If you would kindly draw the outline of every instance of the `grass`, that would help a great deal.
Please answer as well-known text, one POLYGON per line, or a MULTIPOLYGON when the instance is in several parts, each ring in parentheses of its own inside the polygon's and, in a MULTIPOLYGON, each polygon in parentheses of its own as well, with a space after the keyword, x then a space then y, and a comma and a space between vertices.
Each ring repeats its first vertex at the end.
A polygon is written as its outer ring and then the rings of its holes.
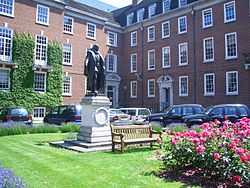
POLYGON ((154 176, 151 172, 159 170, 161 164, 159 161, 152 159, 152 150, 147 150, 139 149, 132 152, 126 152, 123 154, 114 154, 110 152, 88 153, 78 153, 50 147, 46 142, 65 139, 66 134, 55 134, 41 134, 23 135, 4 137, 0 137, 0 165, 14 170, 15 174, 21 177, 27 185, 28 187, 39 188, 90 188, 101 188, 105 187, 114 188, 133 188, 151 188, 164 187, 171 188, 186 187, 182 184, 177 182, 166 182, 154 176))

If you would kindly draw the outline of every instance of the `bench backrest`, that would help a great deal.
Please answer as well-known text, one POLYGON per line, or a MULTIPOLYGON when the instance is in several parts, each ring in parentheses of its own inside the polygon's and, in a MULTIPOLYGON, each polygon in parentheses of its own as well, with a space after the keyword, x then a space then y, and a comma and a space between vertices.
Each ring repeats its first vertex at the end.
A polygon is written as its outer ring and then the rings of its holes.
POLYGON ((133 125, 129 126, 112 126, 112 132, 119 133, 120 133, 124 134, 124 138, 125 140, 128 139, 146 138, 149 138, 151 133, 151 127, 147 125, 133 125))

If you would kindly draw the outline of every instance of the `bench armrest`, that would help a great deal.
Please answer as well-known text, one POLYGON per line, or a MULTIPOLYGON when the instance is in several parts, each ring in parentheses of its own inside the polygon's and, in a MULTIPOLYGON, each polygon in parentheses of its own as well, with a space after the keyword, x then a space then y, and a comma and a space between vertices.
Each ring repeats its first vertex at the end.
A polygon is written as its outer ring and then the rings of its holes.
POLYGON ((159 135, 159 137, 162 141, 162 136, 163 132, 162 131, 158 132, 160 131, 157 131, 151 129, 150 133, 150 137, 153 137, 154 133, 155 135, 159 135))
POLYGON ((124 134, 120 133, 118 133, 112 132, 112 141, 115 136, 119 136, 121 141, 123 140, 124 134))

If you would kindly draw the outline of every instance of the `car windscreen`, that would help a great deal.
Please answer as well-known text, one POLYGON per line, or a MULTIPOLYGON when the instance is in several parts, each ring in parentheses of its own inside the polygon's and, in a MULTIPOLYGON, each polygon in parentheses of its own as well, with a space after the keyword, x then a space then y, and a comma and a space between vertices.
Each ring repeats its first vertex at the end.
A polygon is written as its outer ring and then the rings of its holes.
POLYGON ((169 112, 169 114, 174 115, 180 115, 181 116, 182 115, 182 111, 181 107, 173 107, 169 112))
POLYGON ((138 115, 146 116, 150 115, 150 111, 146 109, 139 109, 138 115))
POLYGON ((200 107, 194 107, 193 110, 194 110, 194 114, 199 114, 204 113, 204 109, 200 107))
POLYGON ((242 116, 248 116, 249 114, 248 109, 245 107, 241 107, 237 108, 239 109, 239 115, 242 116))
POLYGON ((15 116, 27 116, 28 114, 27 110, 23 108, 14 108, 16 109, 11 109, 10 111, 10 115, 15 116))

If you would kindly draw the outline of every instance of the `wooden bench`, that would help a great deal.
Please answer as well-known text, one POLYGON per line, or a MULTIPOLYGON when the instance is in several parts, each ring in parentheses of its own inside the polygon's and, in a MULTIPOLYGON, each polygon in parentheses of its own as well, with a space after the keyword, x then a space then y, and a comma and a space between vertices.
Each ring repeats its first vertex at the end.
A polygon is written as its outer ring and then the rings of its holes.
POLYGON ((121 146, 121 152, 123 152, 125 147, 128 145, 135 144, 139 144, 150 143, 150 147, 152 148, 152 144, 156 142, 159 142, 161 148, 162 138, 162 132, 157 132, 152 130, 152 127, 151 127, 147 125, 131 125, 129 126, 111 126, 112 134, 112 150, 114 153, 115 149, 115 145, 117 144, 121 146), (158 137, 153 137, 154 134, 159 135, 158 137))

